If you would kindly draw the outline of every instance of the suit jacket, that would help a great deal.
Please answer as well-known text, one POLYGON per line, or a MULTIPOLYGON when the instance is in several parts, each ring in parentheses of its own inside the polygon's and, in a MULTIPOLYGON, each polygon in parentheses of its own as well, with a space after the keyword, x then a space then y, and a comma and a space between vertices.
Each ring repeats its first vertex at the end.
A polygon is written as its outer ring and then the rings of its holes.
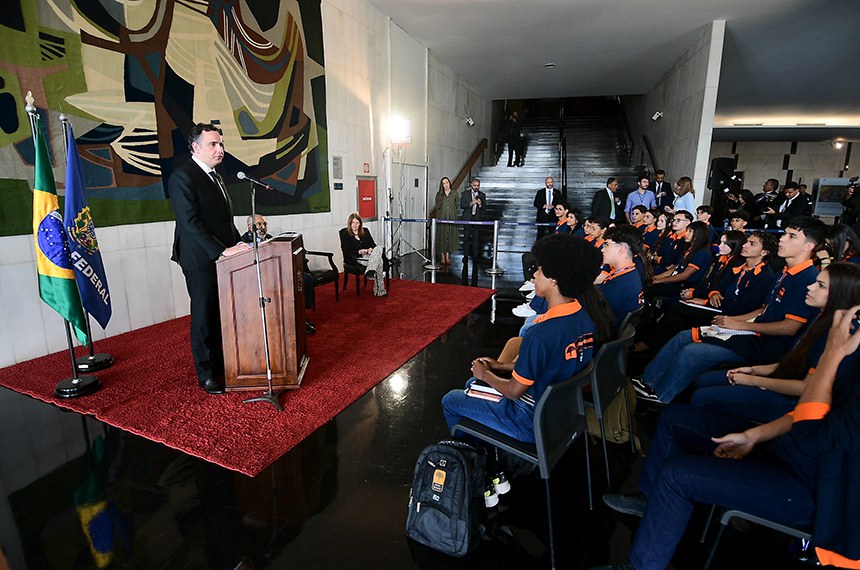
POLYGON ((665 207, 671 207, 674 199, 673 187, 668 181, 664 181, 658 189, 658 182, 651 182, 649 188, 654 192, 657 203, 657 207, 661 213, 663 212, 665 207), (661 192, 665 192, 665 196, 661 196, 661 192))
POLYGON ((184 269, 198 270, 214 268, 214 263, 223 251, 240 241, 240 234, 234 224, 231 211, 219 187, 203 169, 193 160, 189 160, 174 171, 168 182, 168 191, 176 222, 172 258, 184 269))
MULTIPOLYGON (((546 204, 546 188, 542 188, 536 192, 536 193, 533 205, 537 209, 536 222, 556 222, 557 218, 552 210, 548 215, 544 209, 544 205, 546 204)), ((554 206, 558 204, 562 201, 562 196, 560 191, 554 188, 553 187, 551 204, 554 206)))
POLYGON ((481 203, 477 208, 474 217, 471 212, 471 207, 470 203, 472 199, 472 192, 471 188, 467 188, 461 193, 460 207, 463 211, 462 219, 465 220, 479 221, 484 219, 484 214, 486 206, 486 197, 485 193, 479 190, 477 193, 481 203))
POLYGON ((594 194, 591 206, 591 217, 604 217, 614 222, 619 216, 623 216, 623 209, 619 203, 620 200, 615 195, 615 217, 611 217, 612 206, 609 195, 609 191, 605 188, 594 194))
POLYGON ((790 204, 786 208, 784 212, 779 211, 782 205, 787 200, 783 199, 778 205, 772 206, 776 213, 768 217, 771 219, 769 227, 778 227, 785 228, 792 219, 798 216, 807 215, 809 203, 804 195, 798 193, 790 204))

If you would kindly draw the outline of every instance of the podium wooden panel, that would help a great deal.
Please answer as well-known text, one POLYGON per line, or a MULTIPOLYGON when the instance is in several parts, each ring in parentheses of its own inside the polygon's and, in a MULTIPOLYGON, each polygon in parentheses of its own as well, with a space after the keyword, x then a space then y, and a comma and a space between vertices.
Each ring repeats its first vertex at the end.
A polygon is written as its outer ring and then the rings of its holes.
MULTIPOLYGON (((305 308, 303 283, 304 255, 302 236, 298 234, 277 237, 259 246, 259 254, 263 296, 272 300, 265 304, 273 385, 274 389, 297 388, 300 384, 307 366, 305 308)), ((253 249, 237 255, 220 259, 216 264, 219 290, 225 371, 225 387, 227 391, 258 390, 267 389, 266 361, 257 277, 253 249)))

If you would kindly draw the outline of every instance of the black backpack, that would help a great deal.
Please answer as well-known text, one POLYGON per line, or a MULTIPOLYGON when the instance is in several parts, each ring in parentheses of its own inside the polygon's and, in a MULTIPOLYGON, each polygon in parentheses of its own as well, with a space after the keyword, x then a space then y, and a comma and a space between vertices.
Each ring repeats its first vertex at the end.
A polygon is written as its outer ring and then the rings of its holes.
POLYGON ((451 556, 465 556, 480 540, 480 523, 484 508, 485 472, 485 455, 469 444, 456 441, 443 441, 427 447, 420 454, 415 468, 413 484, 411 488, 406 526, 407 535, 414 540, 451 556))

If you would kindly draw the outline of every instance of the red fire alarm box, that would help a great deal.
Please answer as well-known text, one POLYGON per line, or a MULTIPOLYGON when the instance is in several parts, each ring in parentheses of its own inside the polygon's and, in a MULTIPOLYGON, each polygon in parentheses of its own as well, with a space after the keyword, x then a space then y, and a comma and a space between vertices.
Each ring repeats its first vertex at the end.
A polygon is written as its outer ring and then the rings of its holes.
POLYGON ((376 187, 376 177, 358 177, 358 194, 357 198, 359 215, 364 221, 371 220, 375 220, 377 216, 376 187))

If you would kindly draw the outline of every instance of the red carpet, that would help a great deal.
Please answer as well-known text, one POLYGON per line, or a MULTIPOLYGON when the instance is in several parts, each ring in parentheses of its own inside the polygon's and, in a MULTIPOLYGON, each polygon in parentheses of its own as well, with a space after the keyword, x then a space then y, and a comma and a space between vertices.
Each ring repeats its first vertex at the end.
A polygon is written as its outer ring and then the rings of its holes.
POLYGON ((96 373, 103 385, 99 392, 74 400, 57 400, 52 393, 57 382, 70 374, 68 351, 62 351, 0 370, 0 385, 58 406, 94 416, 104 422, 253 477, 380 382, 490 296, 492 290, 400 280, 392 282, 388 298, 373 298, 370 283, 358 298, 352 288, 341 292, 340 302, 335 302, 332 284, 317 289, 317 311, 309 313, 319 332, 308 339, 309 366, 300 389, 281 394, 282 414, 269 403, 241 403, 258 392, 242 392, 210 397, 197 387, 189 346, 188 317, 177 319, 100 341, 95 350, 113 355, 116 363, 109 369, 96 373))

